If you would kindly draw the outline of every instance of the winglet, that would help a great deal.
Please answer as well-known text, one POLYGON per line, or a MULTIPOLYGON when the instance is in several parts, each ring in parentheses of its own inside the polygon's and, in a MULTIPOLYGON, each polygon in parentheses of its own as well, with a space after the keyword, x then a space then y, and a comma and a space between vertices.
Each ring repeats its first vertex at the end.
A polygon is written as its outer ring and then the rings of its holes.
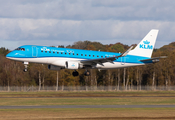
POLYGON ((119 56, 117 57, 122 57, 127 55, 129 52, 129 50, 130 52, 133 47, 132 45, 131 47, 119 56))

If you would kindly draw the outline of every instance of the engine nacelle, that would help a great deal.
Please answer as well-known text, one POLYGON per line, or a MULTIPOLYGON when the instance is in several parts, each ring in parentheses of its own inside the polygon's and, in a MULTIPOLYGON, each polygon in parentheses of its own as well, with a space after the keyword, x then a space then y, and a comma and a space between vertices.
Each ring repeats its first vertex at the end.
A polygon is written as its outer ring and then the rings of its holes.
POLYGON ((75 70, 83 67, 82 66, 80 63, 79 63, 75 61, 76 62, 72 61, 66 61, 65 66, 66 69, 70 69, 75 70))
POLYGON ((53 70, 61 70, 63 68, 53 65, 48 65, 48 69, 53 70))

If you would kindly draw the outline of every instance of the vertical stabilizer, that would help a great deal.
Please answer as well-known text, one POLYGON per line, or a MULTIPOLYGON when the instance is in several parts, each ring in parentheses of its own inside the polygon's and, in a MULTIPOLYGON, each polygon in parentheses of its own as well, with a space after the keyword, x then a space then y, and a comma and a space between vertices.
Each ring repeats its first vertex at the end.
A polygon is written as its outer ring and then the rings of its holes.
POLYGON ((128 53, 128 55, 133 55, 147 57, 151 58, 152 54, 154 48, 158 33, 159 30, 156 29, 152 29, 142 40, 135 48, 128 53))

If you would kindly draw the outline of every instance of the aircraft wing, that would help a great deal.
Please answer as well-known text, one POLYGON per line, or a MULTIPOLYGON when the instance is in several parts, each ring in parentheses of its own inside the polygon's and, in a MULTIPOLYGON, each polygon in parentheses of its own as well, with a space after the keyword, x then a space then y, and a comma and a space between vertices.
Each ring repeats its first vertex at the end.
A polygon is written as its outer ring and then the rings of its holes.
POLYGON ((151 61, 154 62, 158 62, 159 60, 159 59, 163 58, 167 58, 167 56, 159 56, 161 57, 157 57, 148 59, 139 60, 142 62, 147 62, 151 61))
POLYGON ((133 47, 132 45, 130 48, 120 55, 118 56, 104 58, 94 59, 85 60, 81 60, 80 62, 85 65, 94 65, 98 64, 103 65, 103 63, 108 62, 114 63, 112 62, 120 57, 126 56, 128 53, 133 47))

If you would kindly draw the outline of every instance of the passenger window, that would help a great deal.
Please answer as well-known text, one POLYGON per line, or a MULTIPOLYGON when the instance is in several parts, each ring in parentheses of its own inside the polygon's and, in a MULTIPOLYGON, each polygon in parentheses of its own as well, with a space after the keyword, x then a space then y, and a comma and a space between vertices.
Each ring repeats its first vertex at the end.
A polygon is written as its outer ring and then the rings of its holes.
POLYGON ((40 51, 43 52, 43 51, 44 50, 40 51))
POLYGON ((63 54, 63 52, 60 53, 63 54))
POLYGON ((59 54, 59 52, 56 53, 59 54))
POLYGON ((95 55, 92 56, 95 57, 95 55))
POLYGON ((78 57, 78 54, 77 55, 78 57))
POLYGON ((55 51, 52 52, 55 53, 55 51))
POLYGON ((99 57, 98 54, 97 57, 99 57))
POLYGON ((71 53, 68 54, 71 55, 71 53))
POLYGON ((67 54, 66 51, 65 54, 67 54))
POLYGON ((103 56, 100 57, 103 58, 103 56))
POLYGON ((74 56, 74 53, 73 54, 74 56))
POLYGON ((83 54, 80 55, 83 56, 83 54))
POLYGON ((85 56, 87 56, 86 53, 85 56))
POLYGON ((51 53, 51 51, 48 52, 51 53))
POLYGON ((88 56, 91 57, 91 55, 88 56))
POLYGON ((44 52, 47 53, 47 51, 44 52))

